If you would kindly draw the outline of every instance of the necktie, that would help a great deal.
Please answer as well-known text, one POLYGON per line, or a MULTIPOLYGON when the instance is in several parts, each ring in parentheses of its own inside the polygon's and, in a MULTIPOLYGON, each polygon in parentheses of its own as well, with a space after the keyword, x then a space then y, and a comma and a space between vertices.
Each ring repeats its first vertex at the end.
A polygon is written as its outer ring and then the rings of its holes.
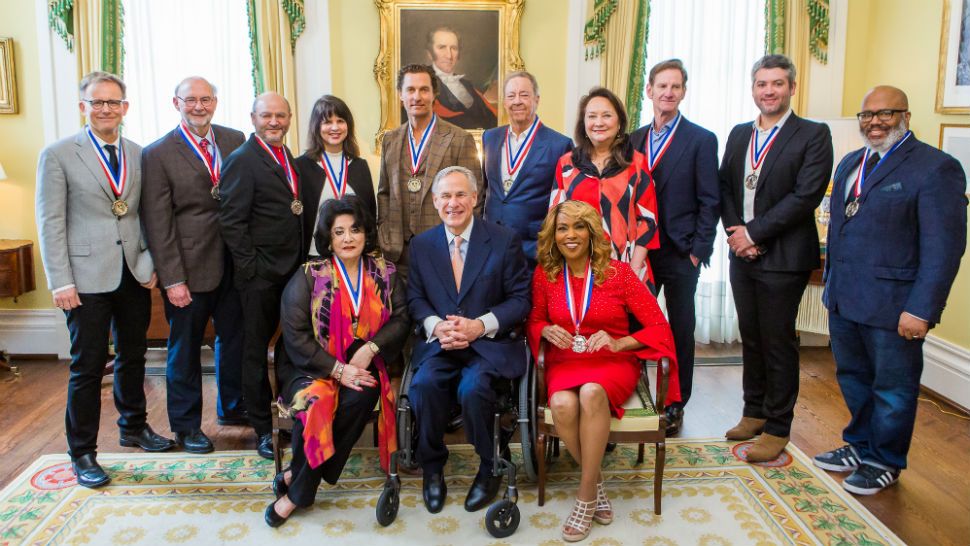
POLYGON ((452 251, 451 260, 456 286, 456 290, 460 291, 462 273, 464 265, 460 250, 462 242, 462 238, 460 236, 456 236, 453 241, 454 246, 452 251))
POLYGON ((876 166, 880 159, 880 153, 873 153, 866 162, 864 168, 864 178, 870 176, 872 170, 876 166))
POLYGON ((106 144, 105 143, 104 148, 109 154, 109 162, 113 173, 118 173, 119 165, 118 157, 116 151, 116 145, 106 144))
POLYGON ((210 142, 206 138, 202 138, 200 142, 200 146, 207 161, 211 166, 212 162, 212 155, 209 149, 210 142))

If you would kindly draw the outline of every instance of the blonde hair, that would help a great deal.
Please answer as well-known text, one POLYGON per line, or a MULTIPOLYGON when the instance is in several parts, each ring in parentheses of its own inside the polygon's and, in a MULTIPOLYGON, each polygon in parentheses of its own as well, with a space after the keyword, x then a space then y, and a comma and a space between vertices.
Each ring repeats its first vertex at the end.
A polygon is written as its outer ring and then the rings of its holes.
POLYGON ((555 206, 549 210, 538 235, 537 250, 537 261, 544 271, 549 282, 554 282, 557 276, 563 269, 563 257, 555 240, 555 235, 557 219, 560 214, 582 221, 590 234, 591 260, 595 284, 600 285, 606 280, 606 276, 611 267, 611 246, 602 227, 602 219, 599 213, 590 205, 584 202, 575 200, 567 200, 555 206))

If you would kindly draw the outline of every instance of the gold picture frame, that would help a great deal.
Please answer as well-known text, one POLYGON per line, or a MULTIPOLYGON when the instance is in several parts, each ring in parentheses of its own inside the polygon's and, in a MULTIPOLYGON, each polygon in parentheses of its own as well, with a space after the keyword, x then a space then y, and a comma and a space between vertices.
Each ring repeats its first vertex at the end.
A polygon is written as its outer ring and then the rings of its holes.
POLYGON ((940 125, 939 148, 953 157, 961 164, 967 176, 967 185, 964 193, 970 198, 970 124, 953 124, 945 123, 940 125))
MULTIPOLYGON (((415 52, 425 44, 427 35, 434 26, 447 26, 455 28, 456 34, 473 27, 475 32, 468 32, 465 39, 480 43, 483 39, 488 46, 472 48, 462 44, 456 71, 471 71, 462 66, 471 51, 475 51, 482 61, 479 65, 494 67, 485 78, 496 89, 507 73, 525 68, 520 53, 520 36, 521 18, 525 0, 374 0, 379 12, 380 22, 380 48, 374 64, 374 75, 379 88, 381 115, 375 141, 378 151, 384 133, 399 126, 403 121, 396 86, 396 75, 402 64, 402 54, 407 50, 408 62, 430 63, 427 56, 415 52), (409 33, 406 37, 402 30, 402 20, 406 20, 409 33), (495 48, 491 48, 493 38, 495 48)), ((502 106, 502 93, 489 88, 483 92, 477 92, 484 100, 489 101, 496 116, 496 125, 504 124, 505 116, 502 106)), ((490 127, 465 127, 479 140, 483 131, 490 127)))
POLYGON ((970 62, 970 49, 965 46, 961 47, 961 35, 970 33, 970 18, 966 12, 970 10, 970 3, 966 0, 944 0, 939 59, 938 82, 935 111, 944 114, 970 114, 970 62))
POLYGON ((0 114, 18 114, 17 94, 16 77, 14 59, 14 47, 13 38, 0 38, 0 114))

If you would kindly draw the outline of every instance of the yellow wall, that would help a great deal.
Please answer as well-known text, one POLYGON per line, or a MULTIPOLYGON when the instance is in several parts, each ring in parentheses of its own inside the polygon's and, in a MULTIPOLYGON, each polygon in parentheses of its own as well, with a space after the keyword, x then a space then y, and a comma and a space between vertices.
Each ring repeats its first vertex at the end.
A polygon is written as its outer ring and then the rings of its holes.
MULTIPOLYGON (((849 4, 849 13, 843 109, 843 115, 852 116, 859 110, 863 96, 868 89, 879 84, 888 84, 901 88, 908 94, 912 129, 919 139, 934 146, 939 146, 940 123, 968 123, 967 116, 942 115, 935 112, 935 103, 943 9, 942 0, 923 0, 919 2, 908 0, 852 0, 849 4)), ((966 348, 970 348, 970 271, 970 256, 965 254, 940 325, 932 332, 939 337, 966 348)))
POLYGON ((34 252, 36 290, 20 297, 15 304, 11 298, 0 298, 0 308, 51 308, 51 302, 37 247, 37 233, 34 221, 34 204, 35 176, 38 155, 44 144, 43 124, 37 44, 35 6, 33 1, 0 2, 0 36, 13 37, 19 109, 18 114, 0 114, 0 162, 9 178, 0 182, 0 239, 29 239, 35 241, 34 252))

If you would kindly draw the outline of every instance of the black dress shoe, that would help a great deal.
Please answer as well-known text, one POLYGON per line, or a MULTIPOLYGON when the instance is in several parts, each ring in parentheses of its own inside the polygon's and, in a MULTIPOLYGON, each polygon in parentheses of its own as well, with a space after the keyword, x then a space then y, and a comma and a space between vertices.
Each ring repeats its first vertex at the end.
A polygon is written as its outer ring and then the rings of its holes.
POLYGON ((684 411, 682 407, 675 405, 665 407, 665 414, 667 422, 666 429, 666 436, 673 436, 679 433, 683 423, 684 411))
POLYGON ((262 457, 268 459, 274 459, 273 439, 271 433, 265 433, 267 434, 258 435, 256 451, 262 457))
POLYGON ((96 460, 96 456, 93 452, 81 456, 71 463, 79 485, 90 488, 96 488, 104 485, 110 482, 110 478, 96 460))
POLYGON ((214 447, 211 441, 199 428, 186 433, 177 432, 175 439, 178 445, 182 447, 186 452, 190 453, 203 454, 212 452, 214 447))
POLYGON ((248 414, 245 410, 237 412, 227 413, 226 415, 217 417, 217 423, 221 426, 247 426, 250 424, 248 414))
POLYGON ((288 486, 285 481, 285 475, 286 469, 276 475, 273 481, 272 485, 272 489, 277 499, 287 494, 288 490, 288 486))
POLYGON ((480 470, 474 480, 472 485, 469 490, 464 503, 465 510, 469 512, 475 512, 487 506, 495 497, 500 487, 502 479, 501 475, 497 476, 492 476, 490 472, 483 474, 480 470))
POLYGON ((284 517, 278 514, 275 510, 276 501, 274 501, 268 505, 264 513, 264 519, 268 526, 275 528, 281 526, 288 520, 289 516, 284 517))
POLYGON ((436 473, 430 474, 425 473, 423 481, 423 500, 426 507, 430 513, 439 513, 443 508, 447 492, 447 488, 442 473, 436 473))
POLYGON ((121 432, 119 442, 120 446, 125 447, 139 447, 145 451, 150 452, 160 452, 167 451, 175 447, 176 443, 172 440, 159 435, 152 430, 150 426, 146 425, 143 429, 136 433, 131 433, 121 432))

